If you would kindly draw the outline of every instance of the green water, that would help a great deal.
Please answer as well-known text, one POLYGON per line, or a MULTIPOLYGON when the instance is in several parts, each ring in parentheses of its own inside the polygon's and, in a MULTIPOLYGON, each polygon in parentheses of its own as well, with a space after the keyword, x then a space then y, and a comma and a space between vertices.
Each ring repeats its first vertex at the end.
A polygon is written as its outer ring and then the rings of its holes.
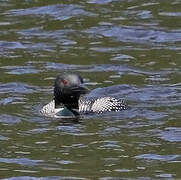
POLYGON ((181 17, 180 4, 179 0, 167 1, 149 1, 90 0, 86 1, 30 0, 15 1, 11 0, 0 0, 0 7, 0 129, 0 179, 7 179, 80 179, 98 179, 102 180, 119 179, 171 179, 181 179, 181 152, 180 148, 181 136, 180 120, 181 114, 181 85, 180 81, 181 69, 181 31, 180 27, 181 17), (45 117, 39 114, 39 109, 52 99, 53 85, 56 75, 65 71, 78 72, 85 80, 88 87, 92 89, 107 87, 108 89, 98 89, 97 94, 105 93, 127 99, 130 109, 121 112, 98 115, 85 115, 78 122, 71 119, 60 119, 45 117))

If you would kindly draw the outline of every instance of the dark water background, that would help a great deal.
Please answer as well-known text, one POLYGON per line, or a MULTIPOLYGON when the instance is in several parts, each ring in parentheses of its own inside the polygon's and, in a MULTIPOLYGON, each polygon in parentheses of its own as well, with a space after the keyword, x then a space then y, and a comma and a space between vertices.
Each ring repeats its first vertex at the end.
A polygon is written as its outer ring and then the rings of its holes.
POLYGON ((18 1, 12 0, 0 0, 0 130, 0 178, 13 180, 30 179, 93 179, 107 180, 116 179, 144 179, 148 180, 155 179, 181 179, 181 77, 181 5, 179 0, 148 0, 79 0, 22 0, 18 1), (37 110, 51 100, 53 82, 56 75, 65 71, 71 71, 81 73, 90 89, 101 87, 115 86, 108 89, 106 93, 126 98, 131 108, 126 111, 98 116, 87 116, 82 118, 78 124, 70 120, 65 120, 42 117, 37 110))

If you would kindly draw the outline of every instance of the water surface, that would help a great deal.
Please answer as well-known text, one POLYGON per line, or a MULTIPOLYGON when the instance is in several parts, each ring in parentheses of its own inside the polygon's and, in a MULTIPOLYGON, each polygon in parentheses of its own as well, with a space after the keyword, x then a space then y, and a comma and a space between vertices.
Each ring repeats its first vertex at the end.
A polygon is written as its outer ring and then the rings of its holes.
POLYGON ((66 1, 48 0, 24 1, 2 0, 0 8, 0 69, 1 73, 0 80, 0 144, 1 148, 0 157, 0 178, 9 180, 24 179, 98 179, 102 180, 119 179, 181 179, 181 152, 180 148, 181 136, 180 120, 181 114, 181 84, 180 80, 181 70, 180 58, 181 54, 180 2, 176 0, 172 1, 137 1, 133 0, 129 1, 108 0, 66 1), (44 117, 39 114, 40 107, 52 100, 53 83, 57 74, 66 71, 77 72, 83 76, 88 87, 93 90, 93 94, 96 96, 109 94, 126 99, 130 107, 127 111, 99 115, 91 115, 83 116, 78 122, 73 119, 60 119, 44 117))

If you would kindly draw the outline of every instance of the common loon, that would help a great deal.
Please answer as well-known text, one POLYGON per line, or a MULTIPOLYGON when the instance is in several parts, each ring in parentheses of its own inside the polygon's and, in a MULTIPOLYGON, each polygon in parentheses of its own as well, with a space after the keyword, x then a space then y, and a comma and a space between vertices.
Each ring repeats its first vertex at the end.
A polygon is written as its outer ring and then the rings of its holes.
POLYGON ((82 78, 80 75, 73 73, 65 73, 57 76, 55 80, 54 87, 54 99, 46 105, 40 110, 41 113, 48 116, 52 116, 57 114, 57 113, 62 111, 65 107, 66 108, 70 111, 76 116, 83 113, 101 113, 109 111, 119 111, 127 109, 127 105, 125 104, 124 100, 109 96, 97 97, 88 97, 85 95, 89 93, 89 89, 85 86, 82 78))

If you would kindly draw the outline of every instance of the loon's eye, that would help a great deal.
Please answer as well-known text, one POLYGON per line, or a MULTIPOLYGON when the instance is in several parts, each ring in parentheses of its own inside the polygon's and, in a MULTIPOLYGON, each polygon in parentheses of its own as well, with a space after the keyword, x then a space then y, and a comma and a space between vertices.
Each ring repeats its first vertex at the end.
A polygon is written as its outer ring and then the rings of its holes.
POLYGON ((62 81, 65 87, 66 86, 68 85, 68 81, 66 80, 62 80, 62 81))

